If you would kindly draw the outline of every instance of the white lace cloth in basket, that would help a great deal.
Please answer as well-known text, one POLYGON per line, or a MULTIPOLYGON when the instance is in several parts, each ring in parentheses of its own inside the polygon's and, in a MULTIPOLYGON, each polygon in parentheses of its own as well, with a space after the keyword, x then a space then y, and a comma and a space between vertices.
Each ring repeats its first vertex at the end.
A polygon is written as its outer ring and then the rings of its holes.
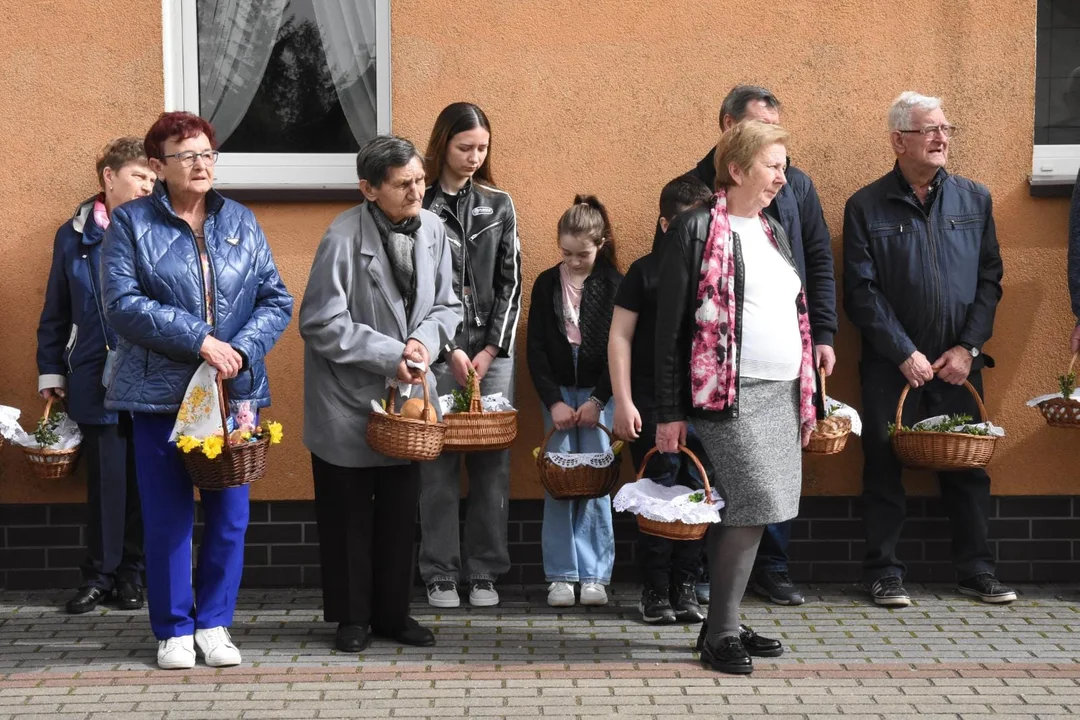
POLYGON ((692 501, 691 497, 697 494, 703 498, 703 490, 694 491, 684 486, 666 487, 646 478, 623 486, 613 500, 615 511, 626 511, 659 522, 668 522, 681 521, 688 524, 720 523, 719 510, 725 505, 714 489, 712 492, 713 504, 692 501))
POLYGON ((546 458, 555 464, 568 469, 572 468, 589 466, 600 469, 606 468, 614 462, 615 456, 613 451, 609 450, 602 453, 545 453, 546 458))
POLYGON ((825 403, 825 407, 827 414, 848 418, 851 422, 852 426, 851 431, 855 436, 861 436, 862 425, 860 416, 855 409, 826 395, 825 403))
MULTIPOLYGON (((1062 394, 1058 392, 1039 396, 1030 400, 1026 403, 1028 407, 1035 407, 1044 402, 1054 399, 1062 398, 1062 394)), ((1076 388, 1071 394, 1070 399, 1080 401, 1080 388, 1076 388)))

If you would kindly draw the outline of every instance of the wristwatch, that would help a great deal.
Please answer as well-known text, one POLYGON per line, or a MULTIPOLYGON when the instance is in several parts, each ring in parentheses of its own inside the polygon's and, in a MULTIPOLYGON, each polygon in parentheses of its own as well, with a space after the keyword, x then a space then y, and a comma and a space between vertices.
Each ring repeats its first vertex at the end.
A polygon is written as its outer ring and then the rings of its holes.
POLYGON ((969 353, 973 359, 979 357, 981 351, 976 347, 968 343, 961 342, 959 345, 969 352, 969 353))

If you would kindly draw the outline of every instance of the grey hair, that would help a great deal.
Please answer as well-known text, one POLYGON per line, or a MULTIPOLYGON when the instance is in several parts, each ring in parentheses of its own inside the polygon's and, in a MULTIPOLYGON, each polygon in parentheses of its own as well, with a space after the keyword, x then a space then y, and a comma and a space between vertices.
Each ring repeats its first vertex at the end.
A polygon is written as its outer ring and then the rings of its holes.
POLYGON ((915 109, 931 112, 940 108, 942 104, 941 98, 922 95, 913 91, 905 91, 896 98, 891 105, 888 114, 888 127, 890 132, 901 130, 911 130, 911 114, 915 109))
POLYGON ((415 157, 423 161, 423 157, 411 141, 397 136, 389 135, 378 135, 363 145, 356 156, 358 179, 365 180, 373 187, 379 187, 386 179, 391 168, 404 167, 415 157))
POLYGON ((780 111, 781 103, 769 89, 760 86, 746 85, 738 85, 731 90, 723 101, 720 110, 719 122, 723 127, 723 119, 726 115, 730 115, 738 122, 742 121, 746 115, 748 106, 753 102, 760 101, 765 103, 766 107, 780 111))

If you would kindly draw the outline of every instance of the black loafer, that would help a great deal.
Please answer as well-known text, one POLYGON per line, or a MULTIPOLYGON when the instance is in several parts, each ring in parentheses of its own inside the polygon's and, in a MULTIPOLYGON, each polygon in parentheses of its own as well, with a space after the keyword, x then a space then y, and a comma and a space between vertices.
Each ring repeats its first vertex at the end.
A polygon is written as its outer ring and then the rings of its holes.
POLYGON ((116 606, 121 610, 141 610, 144 606, 144 597, 143 588, 133 583, 127 582, 120 582, 115 590, 116 606))
POLYGON ((356 625, 351 625, 342 623, 338 625, 335 637, 335 646, 337 650, 348 653, 359 653, 366 649, 370 643, 370 637, 367 628, 356 625))
POLYGON ((405 627, 394 631, 376 631, 373 627, 373 633, 381 637, 385 637, 401 644, 417 647, 430 647, 436 644, 434 633, 429 629, 420 625, 413 617, 407 617, 405 627))
POLYGON ((107 599, 109 593, 101 588, 93 586, 86 586, 79 589, 76 594, 66 605, 66 609, 69 614, 83 614, 91 611, 107 599))
POLYGON ((727 636, 714 641, 706 639, 701 655, 701 661, 704 666, 718 672, 730 674, 747 674, 752 673, 753 669, 752 659, 743 645, 739 637, 727 636))
MULTIPOLYGON (((764 637, 759 635, 751 628, 745 625, 740 625, 740 640, 749 655, 755 657, 780 657, 783 653, 783 644, 778 640, 764 637)), ((706 638, 707 622, 702 625, 695 647, 696 652, 702 652, 706 638)))

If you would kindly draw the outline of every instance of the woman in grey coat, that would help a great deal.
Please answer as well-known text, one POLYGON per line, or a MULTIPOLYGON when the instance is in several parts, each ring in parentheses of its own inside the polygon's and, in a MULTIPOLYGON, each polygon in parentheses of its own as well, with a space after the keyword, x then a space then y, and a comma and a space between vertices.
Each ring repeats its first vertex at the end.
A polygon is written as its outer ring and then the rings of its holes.
POLYGON ((305 410, 304 443, 311 452, 320 549, 325 621, 338 623, 335 645, 344 652, 361 652, 369 643, 369 633, 409 645, 434 646, 434 635, 408 615, 412 579, 414 530, 420 486, 418 465, 381 455, 366 444, 366 425, 373 402, 386 398, 388 379, 416 386, 422 381, 412 374, 405 360, 423 363, 431 395, 435 395, 434 380, 427 367, 440 348, 456 336, 462 308, 452 289, 451 256, 442 221, 421 208, 425 185, 421 156, 409 140, 381 135, 367 143, 357 155, 358 181, 366 202, 337 216, 327 231, 316 253, 300 312, 300 331, 305 343, 305 410))

